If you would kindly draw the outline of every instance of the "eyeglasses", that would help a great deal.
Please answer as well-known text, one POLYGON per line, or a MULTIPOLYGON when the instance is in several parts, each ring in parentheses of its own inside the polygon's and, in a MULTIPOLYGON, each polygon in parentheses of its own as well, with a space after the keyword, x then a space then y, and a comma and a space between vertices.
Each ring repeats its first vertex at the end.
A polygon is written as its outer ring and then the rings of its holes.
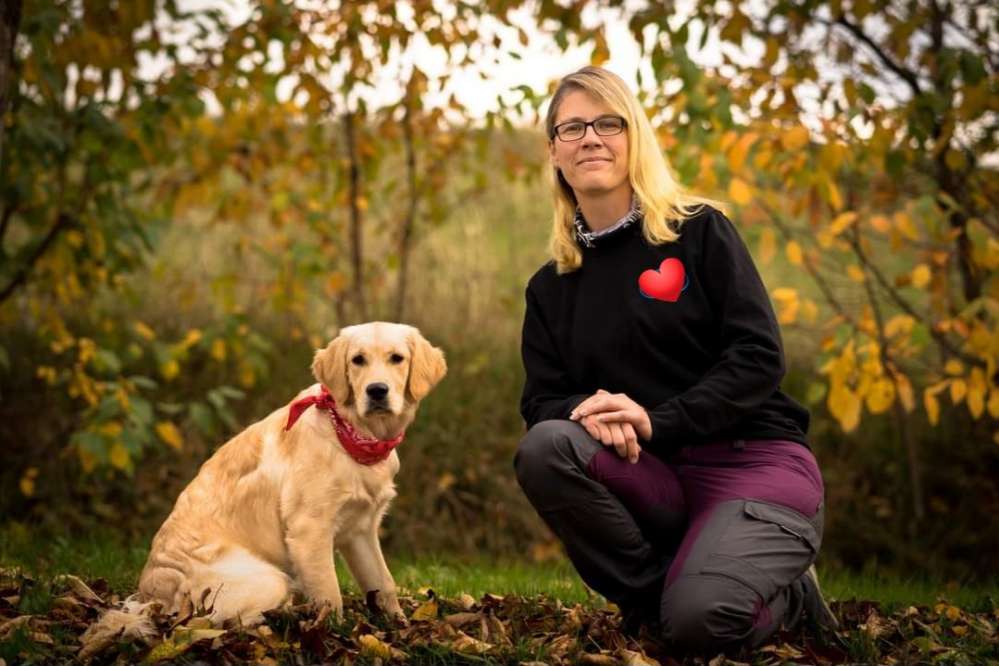
POLYGON ((627 126, 625 119, 619 116, 608 115, 599 117, 589 122, 578 121, 574 120, 561 123, 553 128, 554 135, 563 141, 575 141, 580 139, 585 135, 587 127, 593 127, 595 133, 599 136, 610 136, 620 134, 627 126))

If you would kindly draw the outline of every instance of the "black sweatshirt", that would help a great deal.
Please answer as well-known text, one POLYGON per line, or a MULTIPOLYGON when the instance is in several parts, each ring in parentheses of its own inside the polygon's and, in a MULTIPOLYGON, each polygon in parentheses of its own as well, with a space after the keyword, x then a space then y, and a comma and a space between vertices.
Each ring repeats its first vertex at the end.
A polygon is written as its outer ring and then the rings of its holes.
POLYGON ((781 439, 805 443, 809 420, 807 409, 778 389, 785 367, 779 328, 766 289, 735 226, 719 211, 706 205, 682 224, 678 241, 657 246, 646 243, 639 222, 594 239, 592 247, 582 247, 582 267, 560 276, 550 261, 528 281, 521 347, 526 376, 520 409, 528 427, 546 419, 566 419, 575 406, 599 389, 626 394, 649 411, 653 437, 644 446, 653 453, 664 454, 683 446, 722 440, 781 439))

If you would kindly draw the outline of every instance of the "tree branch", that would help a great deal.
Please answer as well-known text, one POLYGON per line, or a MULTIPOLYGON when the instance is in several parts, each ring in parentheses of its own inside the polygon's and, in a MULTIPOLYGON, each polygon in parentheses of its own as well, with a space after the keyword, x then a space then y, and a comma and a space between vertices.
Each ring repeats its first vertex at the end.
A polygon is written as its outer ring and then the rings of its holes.
MULTIPOLYGON (((856 38, 868 46, 883 64, 908 84, 915 96, 921 95, 922 91, 916 74, 900 65, 891 57, 868 35, 857 25, 847 20, 844 15, 835 19, 834 24, 842 26, 856 38)), ((829 23, 826 19, 816 19, 820 22, 829 23)))
MULTIPOLYGON (((861 263, 876 279, 881 287, 902 310, 918 321, 924 321, 929 319, 920 315, 908 301, 901 296, 898 292, 888 281, 881 271, 868 258, 856 239, 850 239, 850 244, 861 263)), ((970 364, 986 368, 981 360, 969 355, 957 348, 940 332, 931 325, 927 327, 932 337, 942 349, 953 356, 961 359, 970 364)))
POLYGON ((6 301, 18 287, 25 283, 31 271, 40 258, 44 255, 60 233, 69 227, 77 225, 77 220, 66 213, 60 213, 52 227, 24 265, 18 271, 7 286, 0 293, 0 304, 6 301))

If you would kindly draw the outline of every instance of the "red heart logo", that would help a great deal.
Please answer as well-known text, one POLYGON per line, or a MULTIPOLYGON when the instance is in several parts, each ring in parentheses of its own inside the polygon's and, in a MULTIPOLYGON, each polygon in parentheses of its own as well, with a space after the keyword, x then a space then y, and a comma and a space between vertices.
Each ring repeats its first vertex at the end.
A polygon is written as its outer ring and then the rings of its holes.
POLYGON ((638 280, 639 289, 643 296, 669 302, 676 302, 680 294, 687 285, 684 266, 680 260, 675 258, 667 258, 662 261, 658 271, 650 269, 641 273, 638 280))

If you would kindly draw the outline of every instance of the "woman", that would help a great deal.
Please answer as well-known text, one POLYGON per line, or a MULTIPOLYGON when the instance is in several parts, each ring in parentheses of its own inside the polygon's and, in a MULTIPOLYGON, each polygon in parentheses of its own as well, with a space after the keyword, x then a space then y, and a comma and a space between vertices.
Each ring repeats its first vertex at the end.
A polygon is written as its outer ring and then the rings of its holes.
POLYGON ((621 78, 605 70, 588 66, 562 79, 545 119, 554 179, 555 209, 551 259, 528 282, 522 344, 526 378, 520 409, 529 428, 514 459, 518 480, 531 503, 561 541, 584 582, 621 607, 626 631, 650 624, 680 647, 702 652, 757 646, 782 626, 795 627, 805 615, 815 627, 834 628, 836 621, 820 595, 812 566, 820 545, 823 523, 823 480, 806 441, 809 411, 778 389, 785 370, 779 329, 764 286, 734 225, 706 199, 687 194, 671 175, 642 108, 621 78))

